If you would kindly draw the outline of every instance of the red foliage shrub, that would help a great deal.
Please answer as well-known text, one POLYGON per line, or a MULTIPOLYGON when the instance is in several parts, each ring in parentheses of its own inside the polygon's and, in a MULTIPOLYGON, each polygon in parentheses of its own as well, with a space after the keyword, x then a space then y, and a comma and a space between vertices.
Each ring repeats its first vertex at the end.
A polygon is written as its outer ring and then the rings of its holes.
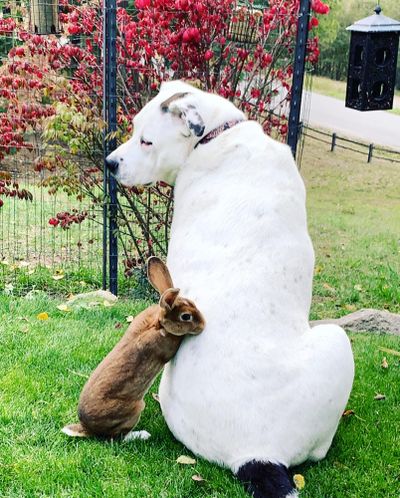
MULTIPOLYGON (((287 132, 285 109, 290 98, 293 53, 300 0, 270 0, 268 8, 262 10, 240 5, 234 0, 136 0, 133 10, 119 4, 117 11, 118 36, 117 40, 118 70, 118 140, 124 140, 132 131, 132 118, 157 91, 163 80, 182 78, 199 81, 202 87, 233 100, 253 119, 259 119, 267 133, 273 132, 284 139, 287 132)), ((27 32, 12 19, 0 19, 0 33, 16 32, 21 43, 9 51, 8 58, 0 69, 0 105, 6 112, 0 113, 0 160, 22 147, 32 147, 29 135, 41 136, 43 154, 36 160, 35 169, 47 175, 46 181, 52 193, 61 188, 81 199, 86 194, 96 203, 101 203, 102 125, 102 8, 99 0, 86 3, 81 0, 60 0, 62 36, 43 36, 27 32)), ((129 227, 129 218, 121 211, 121 224, 135 240, 133 250, 138 255, 127 259, 136 262, 147 253, 166 248, 155 235, 170 222, 170 188, 159 186, 153 192, 153 206, 164 206, 164 215, 155 210, 151 216, 153 228, 142 226, 143 237, 139 240, 129 227)), ((50 225, 67 228, 73 223, 80 223, 87 216, 65 213, 62 219, 58 215, 49 221, 50 225)), ((124 189, 125 200, 135 213, 134 202, 148 206, 147 193, 124 189)), ((317 38, 310 38, 308 49, 308 61, 315 64, 319 54, 317 38)), ((320 0, 313 0, 312 7, 316 14, 326 14, 330 8, 320 0)), ((0 195, 10 195, 15 189, 3 186, 0 195)), ((310 21, 311 30, 319 22, 313 16, 310 21)))

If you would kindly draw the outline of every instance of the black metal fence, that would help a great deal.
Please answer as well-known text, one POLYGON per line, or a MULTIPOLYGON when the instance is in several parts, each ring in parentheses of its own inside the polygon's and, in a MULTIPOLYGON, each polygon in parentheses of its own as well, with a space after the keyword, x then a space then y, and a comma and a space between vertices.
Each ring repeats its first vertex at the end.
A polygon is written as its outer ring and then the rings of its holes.
POLYGON ((306 125, 305 124, 302 128, 302 133, 304 137, 326 144, 332 153, 336 148, 340 148, 364 156, 369 164, 374 159, 382 160, 400 164, 400 151, 384 147, 371 143, 361 142, 341 136, 335 132, 329 132, 306 125))

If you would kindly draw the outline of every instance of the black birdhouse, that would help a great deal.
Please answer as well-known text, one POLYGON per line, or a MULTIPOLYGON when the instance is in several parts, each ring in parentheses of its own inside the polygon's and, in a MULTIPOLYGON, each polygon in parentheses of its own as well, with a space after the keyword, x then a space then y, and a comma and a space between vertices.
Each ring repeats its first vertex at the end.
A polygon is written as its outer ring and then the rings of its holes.
POLYGON ((380 6, 376 6, 374 15, 358 21, 347 28, 351 33, 346 98, 346 107, 353 108, 361 111, 374 110, 386 110, 392 108, 396 76, 396 69, 400 30, 400 22, 382 15, 380 6))

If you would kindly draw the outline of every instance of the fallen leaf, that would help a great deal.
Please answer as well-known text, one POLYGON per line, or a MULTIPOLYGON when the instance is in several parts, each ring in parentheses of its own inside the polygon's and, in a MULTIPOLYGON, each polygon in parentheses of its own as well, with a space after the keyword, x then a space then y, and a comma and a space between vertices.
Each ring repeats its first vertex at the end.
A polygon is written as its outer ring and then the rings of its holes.
POLYGON ((342 417, 347 417, 354 416, 355 418, 364 422, 366 422, 366 420, 356 414, 354 410, 350 409, 349 410, 345 410, 342 415, 342 417))
POLYGON ((196 460, 190 457, 185 455, 182 455, 177 458, 176 462, 180 464, 187 465, 192 465, 196 464, 196 460))
POLYGON ((317 265, 314 270, 314 274, 316 275, 321 273, 323 269, 323 267, 319 265, 317 265))
POLYGON ((100 306, 102 305, 106 307, 110 306, 116 302, 118 298, 109 292, 109 291, 100 290, 96 291, 91 291, 91 292, 74 295, 73 294, 69 295, 65 304, 72 309, 90 309, 96 306, 100 306), (105 304, 106 300, 109 304, 105 304))
POLYGON ((115 329, 120 329, 122 327, 122 323, 120 322, 116 322, 114 326, 115 329))
POLYGON ((293 477, 293 480, 295 485, 298 490, 302 490, 305 486, 305 480, 303 475, 299 474, 295 474, 293 477))
POLYGON ((390 354, 400 357, 400 352, 397 351, 392 349, 381 347, 379 347, 379 350, 387 353, 390 354))
POLYGON ((134 319, 135 318, 131 315, 130 315, 126 317, 126 321, 129 323, 131 323, 134 319))
POLYGON ((374 396, 374 400, 381 401, 381 400, 385 400, 386 398, 387 397, 383 394, 378 393, 374 396))
POLYGON ((66 276, 63 274, 56 274, 52 276, 53 280, 56 280, 57 281, 62 279, 66 276))
POLYGON ((49 316, 47 312, 42 312, 38 314, 37 317, 38 320, 42 320, 42 321, 50 319, 49 318, 49 316))
POLYGON ((323 283, 323 288, 330 292, 335 293, 336 293, 336 289, 331 286, 327 283, 323 283))
POLYGON ((158 393, 152 393, 152 395, 153 399, 157 401, 159 404, 160 402, 160 401, 158 393))
POLYGON ((193 480, 197 482, 203 482, 205 479, 201 476, 202 475, 196 474, 192 476, 192 480, 193 480))
POLYGON ((383 357, 381 364, 381 366, 383 369, 387 369, 389 367, 386 357, 383 357))
POLYGON ((61 311, 66 312, 70 312, 73 310, 70 308, 65 304, 61 304, 57 306, 57 310, 58 308, 61 311))

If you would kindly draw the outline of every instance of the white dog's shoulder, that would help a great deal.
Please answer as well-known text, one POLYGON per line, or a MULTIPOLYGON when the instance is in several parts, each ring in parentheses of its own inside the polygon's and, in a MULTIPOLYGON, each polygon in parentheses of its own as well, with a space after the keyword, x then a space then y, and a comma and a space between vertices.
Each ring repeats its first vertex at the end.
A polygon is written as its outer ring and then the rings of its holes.
POLYGON ((341 331, 320 328, 320 336, 310 330, 308 323, 312 284, 314 255, 307 229, 304 185, 289 148, 267 136, 258 123, 245 120, 243 114, 231 102, 178 81, 163 84, 159 94, 136 116, 134 136, 108 157, 119 179, 127 185, 164 180, 175 184, 175 207, 168 256, 168 262, 174 281, 200 306, 208 324, 203 334, 183 343, 174 361, 167 365, 160 386, 161 407, 168 425, 176 437, 198 455, 231 468, 252 492, 257 488, 259 497, 295 496, 295 491, 286 466, 312 458, 321 458, 328 449, 351 389, 353 365, 350 345, 341 331), (210 140, 202 140, 214 130, 222 130, 210 140))

